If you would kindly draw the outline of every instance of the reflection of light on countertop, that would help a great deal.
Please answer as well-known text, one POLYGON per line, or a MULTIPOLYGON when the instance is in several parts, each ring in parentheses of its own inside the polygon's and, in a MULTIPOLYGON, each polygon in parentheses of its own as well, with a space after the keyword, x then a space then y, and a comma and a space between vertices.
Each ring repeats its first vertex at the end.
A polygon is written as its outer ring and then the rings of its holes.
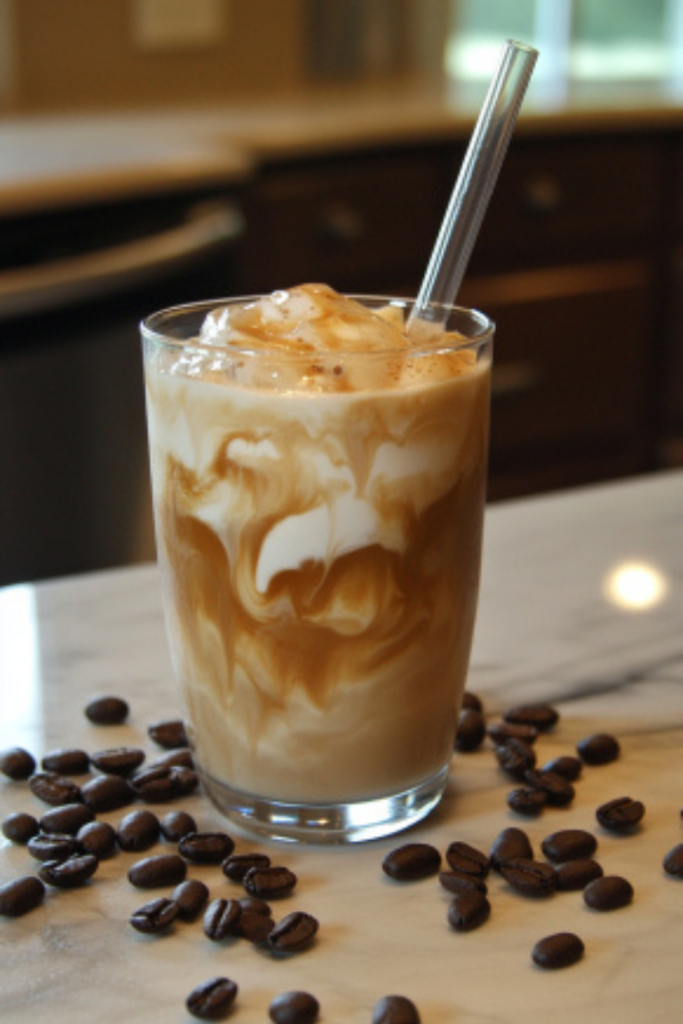
POLYGON ((627 611, 641 611, 649 609, 660 603, 666 597, 668 590, 668 583, 664 574, 654 565, 644 562, 623 562, 610 571, 605 580, 604 592, 608 601, 627 611))
POLYGON ((38 643, 38 631, 34 590, 31 586, 21 585, 0 590, 0 719, 2 726, 12 727, 18 737, 26 730, 39 726, 42 713, 40 696, 41 670, 38 643))

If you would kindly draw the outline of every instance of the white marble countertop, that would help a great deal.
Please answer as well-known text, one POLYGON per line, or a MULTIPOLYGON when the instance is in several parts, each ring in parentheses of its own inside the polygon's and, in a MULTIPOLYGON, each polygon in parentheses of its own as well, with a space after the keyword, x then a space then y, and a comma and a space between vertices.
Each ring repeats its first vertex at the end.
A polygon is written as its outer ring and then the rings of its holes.
MULTIPOLYGON (((270 1000, 285 989, 306 988, 321 1000, 321 1022, 369 1022, 374 1001, 392 991, 410 996, 420 1008, 423 1024, 502 1022, 664 1024, 680 1019, 683 996, 683 881, 664 874, 661 859, 683 839, 681 751, 683 747, 683 473, 670 474, 491 507, 487 519, 482 597, 469 688, 480 695, 491 718, 520 701, 550 701, 562 714, 556 730, 538 739, 539 758, 573 752, 578 739, 596 731, 612 732, 621 741, 622 757, 610 766, 585 768, 571 808, 546 810, 538 820, 515 817, 505 804, 511 783, 497 766, 490 746, 455 757, 447 796, 436 814, 406 834, 356 848, 313 849, 272 843, 276 859, 296 870, 300 884, 276 912, 305 909, 321 920, 315 946, 285 960, 274 960, 240 940, 212 943, 202 934, 201 923, 176 925, 168 935, 144 938, 129 926, 128 916, 151 895, 132 888, 125 875, 136 854, 118 853, 80 890, 50 892, 43 905, 18 919, 0 918, 0 1020, 57 1024, 92 1020, 151 1024, 189 1021, 183 1000, 195 983, 221 973, 237 981, 240 994, 229 1019, 245 1023, 265 1021, 270 1000), (606 873, 625 875, 636 889, 632 905, 604 914, 585 908, 580 893, 565 892, 537 901, 515 894, 497 875, 490 880, 491 919, 477 931, 458 935, 446 925, 447 897, 434 879, 403 885, 382 877, 381 862, 388 850, 409 840, 432 842, 442 849, 458 838, 486 850, 504 826, 523 826, 537 847, 547 834, 565 827, 588 828, 599 837, 598 857, 606 873), (572 968, 547 973, 532 965, 530 951, 538 938, 559 930, 575 931, 585 941, 585 957, 572 968), (641 829, 625 838, 604 832, 595 824, 595 809, 602 801, 626 795, 643 801, 647 810, 641 829), (637 610, 616 605, 605 589, 615 569, 636 563, 650 570, 652 604, 637 610)), ((92 751, 129 742, 151 748, 145 726, 178 711, 164 641, 155 568, 151 566, 0 590, 0 749, 22 744, 36 755, 70 744, 92 751), (88 698, 105 692, 128 698, 132 714, 126 726, 97 728, 82 713, 88 698)), ((1 816, 22 808, 40 816, 44 809, 23 783, 1 780, 1 816)), ((0 882, 37 869, 26 850, 0 838, 0 882)), ((207 882, 213 896, 239 893, 215 867, 190 869, 207 882)), ((200 794, 183 801, 203 829, 222 825, 200 794)), ((240 851, 267 847, 229 829, 240 851)), ((126 811, 103 815, 115 823, 126 811)))

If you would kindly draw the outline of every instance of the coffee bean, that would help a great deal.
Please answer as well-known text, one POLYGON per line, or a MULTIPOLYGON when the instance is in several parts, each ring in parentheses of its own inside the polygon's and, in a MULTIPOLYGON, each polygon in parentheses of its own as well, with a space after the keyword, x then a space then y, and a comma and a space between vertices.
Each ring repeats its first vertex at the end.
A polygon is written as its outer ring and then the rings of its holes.
POLYGON ((420 1018, 417 1008, 411 1000, 401 995, 390 995, 381 998, 375 1005, 373 1009, 372 1024, 420 1024, 420 1018))
POLYGON ((290 870, 283 866, 271 866, 265 867, 253 867, 248 870, 243 879, 244 888, 251 895, 266 899, 279 898, 289 895, 293 890, 297 881, 296 875, 290 870))
POLYGON ((547 863, 530 859, 520 858, 506 861, 500 867, 500 872, 507 882, 518 892, 524 895, 535 897, 544 897, 552 895, 557 888, 557 880, 556 873, 553 867, 547 863))
POLYGON ((575 794, 574 786, 565 778, 552 772, 537 770, 526 771, 525 778, 527 784, 542 791, 546 796, 548 804, 555 806, 566 806, 573 801, 575 794))
POLYGON ((186 862, 178 854, 160 854, 150 856, 139 861, 132 865, 127 876, 130 883, 136 887, 144 889, 167 886, 174 886, 185 880, 187 869, 186 862))
POLYGON ((117 810, 129 805, 135 800, 135 794, 126 779, 113 775, 104 775, 95 777, 84 784, 82 792, 84 802, 97 814, 117 810))
POLYGON ((601 876, 587 885, 583 892, 583 897, 586 904, 593 909, 600 911, 609 911, 621 908, 629 904, 633 899, 634 891, 630 882, 622 876, 601 876))
POLYGON ((145 752, 139 748, 129 747, 120 747, 103 750, 93 753, 90 759, 93 766, 103 773, 127 777, 139 768, 145 760, 145 752))
POLYGON ((502 831, 494 841, 490 850, 491 867, 499 872, 502 864, 509 860, 514 860, 519 858, 532 859, 533 855, 532 845, 528 836, 523 830, 515 827, 508 827, 502 831))
POLYGON ((238 987, 235 982, 225 977, 215 977, 203 982, 195 987, 188 996, 186 1000, 186 1009, 194 1016, 200 1019, 217 1020, 225 1016, 235 1001, 238 991, 238 987))
POLYGON ((439 871, 441 864, 441 854, 434 846, 424 843, 409 843, 393 850, 384 858, 382 869, 387 876, 398 881, 415 881, 434 875, 439 871))
POLYGON ((85 714, 89 721, 97 725, 115 725, 123 723, 129 715, 129 707, 126 701, 116 696, 103 696, 91 700, 85 707, 85 714))
POLYGON ((161 832, 165 839, 171 842, 179 842, 185 835, 197 831, 197 826, 195 820, 188 812, 177 810, 168 813, 161 818, 160 823, 161 832))
POLYGON ((564 932, 550 935, 538 941, 535 945, 532 952, 532 959, 538 966, 547 969, 557 969, 570 966, 578 962, 583 956, 585 947, 583 942, 576 934, 564 932))
POLYGON ((148 736, 156 743, 166 749, 171 749, 184 748, 188 747, 188 739, 184 722, 180 720, 166 720, 153 723, 147 728, 148 736))
POLYGON ((196 790, 199 784, 199 776, 195 770, 176 766, 171 766, 170 771, 178 787, 181 796, 188 796, 196 790))
POLYGON ((193 832, 184 836, 179 842, 178 851, 183 857, 193 863, 202 864, 216 864, 221 863, 233 852, 235 844, 233 838, 222 832, 193 832))
POLYGON ((260 898, 251 896, 240 898, 239 902, 242 907, 244 912, 253 913, 268 917, 272 917, 272 910, 268 902, 260 898))
POLYGON ((40 820, 40 827, 43 832, 76 835, 80 828, 94 819, 94 812, 85 803, 75 803, 55 807, 43 814, 40 820))
POLYGON ((77 839, 72 835, 48 834, 39 833, 28 841, 27 848, 32 857, 43 862, 54 861, 62 861, 80 852, 81 848, 77 839))
POLYGON ((460 932, 467 932, 479 927, 489 918, 491 910, 490 902, 485 894, 474 892, 457 895, 450 905, 448 912, 448 922, 453 929, 460 932))
POLYGON ((43 771, 59 774, 66 776, 84 774, 88 773, 90 766, 90 758, 86 751, 78 749, 58 749, 45 754, 40 762, 43 771))
POLYGON ((226 877, 234 881, 242 882, 248 870, 254 867, 269 867, 271 863, 270 859, 266 854, 256 853, 247 853, 245 854, 232 854, 226 858, 222 865, 222 870, 226 877))
POLYGON ((603 870, 600 864, 593 859, 588 858, 568 861, 555 866, 557 881, 557 887, 559 891, 573 891, 582 890, 593 880, 603 875, 603 870))
POLYGON ((495 748, 495 755, 499 765, 508 775, 515 779, 524 780, 527 772, 535 767, 536 761, 536 754, 532 747, 518 739, 510 739, 495 748))
POLYGON ((34 876, 24 876, 10 881, 0 886, 0 915, 4 916, 17 917, 22 915, 37 907, 43 900, 45 893, 45 887, 42 881, 34 876))
POLYGON ((134 773, 129 780, 131 787, 138 798, 149 803, 158 803, 167 802, 178 798, 186 794, 183 773, 188 769, 181 769, 171 766, 162 766, 160 767, 149 767, 134 773))
POLYGON ((536 789, 530 786, 525 786, 511 790, 507 796, 507 803, 509 808, 516 813, 529 817, 539 816, 548 804, 548 799, 546 793, 540 789, 536 789))
POLYGON ((499 746, 511 739, 515 739, 530 745, 534 744, 538 736, 538 730, 532 725, 519 723, 519 724, 503 721, 499 721, 488 724, 487 731, 489 737, 495 745, 499 746))
POLYGON ((6 776, 14 781, 22 781, 27 779, 35 772, 36 764, 34 757, 25 749, 18 747, 5 750, 0 756, 0 770, 6 776))
POLYGON ((474 710, 479 712, 483 712, 484 708, 481 698, 476 694, 471 691, 466 690, 463 694, 461 702, 461 709, 474 710))
POLYGON ((34 795, 45 803, 54 806, 59 806, 82 801, 83 795, 79 786, 65 776, 49 772, 40 772, 31 776, 29 780, 29 786, 34 795))
POLYGON ((481 746, 486 734, 486 723, 482 713, 475 710, 463 709, 459 715, 454 747, 457 751, 466 753, 475 751, 481 746))
POLYGON ((209 896, 209 890, 205 883, 197 879, 187 879, 179 884, 173 891, 172 898, 178 908, 178 916, 185 921, 194 920, 205 906, 209 896))
POLYGON ((287 915, 274 926, 269 933, 267 941, 270 949, 278 953, 289 953, 298 952, 309 946, 317 934, 319 927, 319 922, 311 914, 301 911, 297 911, 287 915))
POLYGON ((285 992, 277 996, 271 1003, 268 1010, 270 1019, 274 1024, 313 1024, 318 1018, 320 1008, 318 1000, 308 992, 296 990, 285 992))
POLYGON ((92 853, 100 860, 112 857, 116 852, 117 845, 116 832, 112 825, 107 822, 99 821, 94 821, 80 828, 76 837, 84 852, 92 853))
POLYGON ((160 755, 151 763, 150 767, 182 767, 194 770, 195 766, 194 757, 190 748, 184 747, 172 749, 160 755))
POLYGON ((178 905, 171 899, 164 897, 159 897, 147 903, 133 912, 130 918, 130 923, 136 930, 145 934, 157 934, 169 928, 178 916, 179 912, 178 905))
POLYGON ((552 759, 545 764, 542 769, 544 771, 549 771, 561 776, 571 782, 577 781, 582 772, 583 767, 583 763, 579 758, 566 755, 562 755, 552 759))
POLYGON ((121 849, 128 852, 141 852, 150 848, 158 841, 160 830, 158 818, 150 810, 133 810, 120 821, 117 828, 117 840, 121 849))
POLYGON ((677 877, 683 877, 683 843, 675 846, 664 856, 663 865, 664 871, 669 875, 677 877))
POLYGON ((205 912, 203 920, 203 929, 206 936, 213 941, 221 941, 234 934, 238 922, 242 913, 242 909, 238 900, 233 899, 217 898, 210 903, 205 912))
POLYGON ((504 720, 510 723, 531 725, 539 731, 548 731, 556 725, 560 716, 556 708, 546 704, 521 705, 508 709, 503 716, 504 720))
POLYGON ((2 832, 10 841, 24 845, 34 836, 38 833, 39 829, 38 821, 31 815, 25 812, 16 812, 7 816, 2 823, 2 832))
POLYGON ((595 734, 581 740, 577 745, 577 751, 582 761, 591 766, 603 765, 614 761, 620 756, 620 746, 618 741, 614 736, 607 734, 595 734))
POLYGON ((488 891, 487 884, 481 878, 452 871, 441 871, 439 874, 439 884, 447 891, 456 894, 460 894, 472 892, 479 892, 485 895, 488 891))
POLYGON ((269 916, 262 913, 243 909, 236 928, 236 934, 257 946, 266 946, 269 935, 275 926, 274 920, 269 916))
POLYGON ((599 824, 608 831, 623 833, 631 831, 639 825, 645 815, 645 806, 639 801, 633 800, 629 797, 620 797, 602 804, 596 811, 596 817, 599 824))
POLYGON ((97 869, 99 862, 97 856, 87 853, 73 855, 66 860, 56 861, 49 861, 44 864, 39 871, 39 876, 42 881, 51 886, 59 888, 73 888, 82 886, 90 879, 97 869))
POLYGON ((490 860, 488 856, 476 848, 462 841, 455 841, 450 843, 446 851, 446 859, 452 870, 484 879, 488 874, 490 869, 490 860))
POLYGON ((554 863, 561 863, 572 860, 590 858, 595 853, 598 844, 595 836, 590 832, 579 829, 564 829, 548 835, 541 843, 541 849, 546 858, 554 863))

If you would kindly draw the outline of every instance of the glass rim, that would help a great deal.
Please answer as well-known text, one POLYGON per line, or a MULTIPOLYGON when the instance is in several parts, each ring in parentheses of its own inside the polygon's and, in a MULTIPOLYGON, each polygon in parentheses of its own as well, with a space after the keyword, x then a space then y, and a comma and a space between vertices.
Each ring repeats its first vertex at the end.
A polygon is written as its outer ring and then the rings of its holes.
MULTIPOLYGON (((477 309, 450 303, 431 303, 429 308, 436 310, 448 309, 450 315, 460 314, 478 329, 470 336, 461 333, 456 341, 447 341, 443 339, 459 334, 456 326, 448 327, 427 342, 406 348, 382 348, 370 350, 339 349, 298 352, 284 350, 274 346, 257 346, 201 341, 198 334, 176 337, 161 326, 179 322, 182 317, 205 315, 215 309, 258 301, 269 293, 255 294, 196 301, 163 308, 148 315, 140 321, 139 330, 143 339, 171 350, 188 350, 217 354, 233 354, 240 357, 271 358, 293 361, 332 357, 339 359, 349 358, 358 359, 384 358, 442 354, 458 351, 484 349, 493 339, 496 325, 492 319, 477 309)), ((416 298, 374 294, 342 293, 346 297, 353 299, 371 308, 382 308, 388 306, 409 310, 416 302, 416 298)))

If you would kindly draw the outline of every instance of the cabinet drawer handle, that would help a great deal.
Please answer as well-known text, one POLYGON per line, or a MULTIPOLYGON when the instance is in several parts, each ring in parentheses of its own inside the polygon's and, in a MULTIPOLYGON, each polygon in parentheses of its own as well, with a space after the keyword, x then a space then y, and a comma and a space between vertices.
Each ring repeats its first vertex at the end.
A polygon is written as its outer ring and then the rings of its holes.
POLYGON ((535 216, 547 216, 556 212, 564 205, 565 194, 560 180, 553 175, 541 174, 527 180, 523 185, 522 194, 522 203, 527 212, 535 216))
POLYGON ((542 374, 539 367, 532 362, 520 361, 493 366, 491 391, 493 400, 524 395, 532 391, 540 385, 542 378, 542 374))
POLYGON ((365 222, 359 211, 350 204, 340 202, 327 205, 321 212, 319 220, 319 236, 326 241, 342 245, 357 243, 365 234, 365 222))

